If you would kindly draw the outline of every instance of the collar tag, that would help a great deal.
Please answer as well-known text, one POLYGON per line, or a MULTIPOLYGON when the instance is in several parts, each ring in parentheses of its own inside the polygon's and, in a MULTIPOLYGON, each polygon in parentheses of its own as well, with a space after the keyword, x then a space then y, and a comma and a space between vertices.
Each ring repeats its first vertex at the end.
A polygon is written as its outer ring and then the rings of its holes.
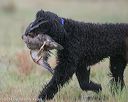
POLYGON ((64 20, 65 19, 61 18, 61 24, 64 25, 64 20))

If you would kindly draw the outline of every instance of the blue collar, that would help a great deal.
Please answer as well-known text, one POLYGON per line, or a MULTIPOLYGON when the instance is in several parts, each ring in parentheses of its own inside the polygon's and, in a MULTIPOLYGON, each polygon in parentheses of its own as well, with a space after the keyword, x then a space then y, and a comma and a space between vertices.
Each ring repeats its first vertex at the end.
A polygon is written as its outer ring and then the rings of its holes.
POLYGON ((64 20, 65 19, 61 18, 61 24, 64 25, 64 20))

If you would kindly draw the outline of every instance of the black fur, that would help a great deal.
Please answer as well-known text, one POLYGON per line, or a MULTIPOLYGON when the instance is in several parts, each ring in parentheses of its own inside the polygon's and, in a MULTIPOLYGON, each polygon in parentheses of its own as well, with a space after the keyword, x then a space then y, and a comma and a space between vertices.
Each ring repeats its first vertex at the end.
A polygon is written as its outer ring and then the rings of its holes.
POLYGON ((95 64, 104 59, 110 57, 110 69, 112 76, 112 80, 116 82, 116 83, 120 82, 122 87, 124 86, 123 74, 127 63, 127 48, 126 50, 127 45, 126 41, 128 36, 128 24, 100 24, 88 23, 80 22, 69 19, 63 18, 64 22, 64 25, 60 23, 62 18, 51 12, 45 12, 41 10, 37 12, 37 15, 35 20, 32 25, 33 27, 36 23, 37 24, 43 20, 48 22, 44 24, 40 24, 37 28, 31 31, 31 32, 38 33, 36 32, 41 32, 45 33, 53 38, 57 43, 61 44, 64 48, 63 50, 58 51, 58 54, 57 52, 59 62, 55 69, 55 73, 50 81, 41 92, 39 96, 39 98, 44 100, 47 99, 52 99, 59 89, 61 87, 72 78, 73 74, 75 73, 79 82, 81 89, 86 91, 91 90, 97 92, 103 89, 100 84, 97 84, 91 81, 90 81, 89 77, 90 73, 90 66, 95 64))

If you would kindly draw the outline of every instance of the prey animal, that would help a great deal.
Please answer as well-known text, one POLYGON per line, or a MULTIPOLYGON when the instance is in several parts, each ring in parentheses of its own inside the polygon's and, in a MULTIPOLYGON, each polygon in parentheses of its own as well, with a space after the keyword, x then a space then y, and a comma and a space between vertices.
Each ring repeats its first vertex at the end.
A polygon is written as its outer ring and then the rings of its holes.
POLYGON ((30 54, 34 62, 40 65, 44 68, 45 68, 53 74, 54 72, 54 71, 50 66, 48 63, 48 57, 50 56, 51 52, 50 50, 55 49, 56 49, 60 50, 64 48, 59 44, 55 42, 52 38, 47 35, 43 34, 38 34, 37 36, 32 38, 33 37, 23 35, 22 38, 26 44, 27 46, 30 50, 30 54))

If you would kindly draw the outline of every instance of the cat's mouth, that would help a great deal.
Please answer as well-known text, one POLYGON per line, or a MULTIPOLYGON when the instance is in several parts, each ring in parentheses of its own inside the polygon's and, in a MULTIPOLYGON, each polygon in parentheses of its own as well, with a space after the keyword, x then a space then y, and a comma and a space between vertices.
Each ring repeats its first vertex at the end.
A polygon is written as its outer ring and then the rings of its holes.
POLYGON ((27 46, 30 50, 30 54, 33 60, 36 64, 40 65, 45 68, 53 74, 54 72, 54 71, 50 66, 48 63, 48 59, 51 53, 50 50, 54 49, 61 50, 63 49, 63 46, 62 46, 56 42, 49 36, 45 34, 38 34, 37 36, 33 37, 28 36, 24 35, 22 37, 23 40, 27 46))

